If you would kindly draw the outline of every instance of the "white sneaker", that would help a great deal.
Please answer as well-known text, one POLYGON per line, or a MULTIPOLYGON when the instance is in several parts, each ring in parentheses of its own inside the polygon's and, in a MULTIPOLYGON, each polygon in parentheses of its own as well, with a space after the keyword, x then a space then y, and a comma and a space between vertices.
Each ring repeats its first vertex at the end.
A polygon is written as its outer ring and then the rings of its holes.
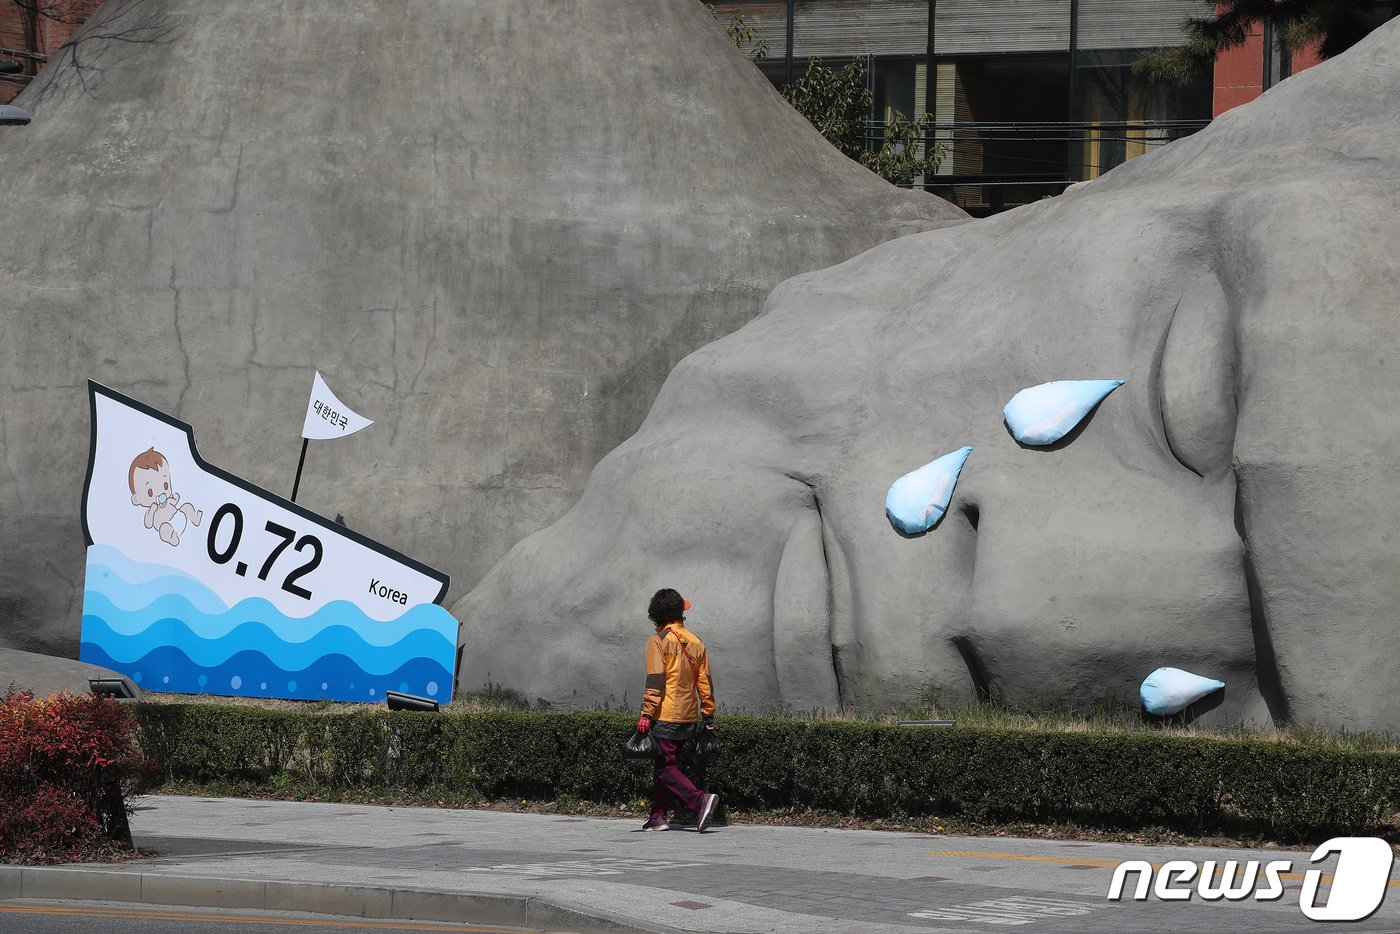
POLYGON ((702 832, 706 830, 710 824, 714 813, 719 803, 719 796, 716 794, 706 794, 701 807, 698 813, 697 831, 702 832))
POLYGON ((641 830, 646 831, 669 831, 669 824, 667 820, 663 818, 659 820, 649 818, 646 823, 642 826, 641 830))

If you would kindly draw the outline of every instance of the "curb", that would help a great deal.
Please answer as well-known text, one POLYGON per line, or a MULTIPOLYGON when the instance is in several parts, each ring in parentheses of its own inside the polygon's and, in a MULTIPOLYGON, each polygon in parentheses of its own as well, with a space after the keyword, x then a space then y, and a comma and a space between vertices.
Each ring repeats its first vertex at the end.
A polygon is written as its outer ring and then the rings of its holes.
POLYGON ((587 912, 557 904, 538 897, 464 893, 438 890, 189 876, 81 868, 0 866, 0 900, 33 899, 125 902, 155 905, 253 910, 290 911, 363 918, 488 924, 531 929, 567 930, 579 934, 684 934, 670 927, 639 927, 632 921, 598 912, 587 912))

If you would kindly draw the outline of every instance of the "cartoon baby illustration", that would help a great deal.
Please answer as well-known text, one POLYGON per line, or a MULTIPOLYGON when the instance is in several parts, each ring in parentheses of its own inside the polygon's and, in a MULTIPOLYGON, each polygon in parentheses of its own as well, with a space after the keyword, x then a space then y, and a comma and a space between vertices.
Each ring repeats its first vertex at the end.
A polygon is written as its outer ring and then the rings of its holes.
POLYGON ((197 526, 202 522, 202 512, 189 503, 180 504, 180 494, 172 491, 169 467, 166 457, 152 447, 134 458, 129 470, 129 483, 132 505, 145 507, 145 527, 156 529, 162 540, 173 546, 179 545, 181 533, 192 523, 197 526))

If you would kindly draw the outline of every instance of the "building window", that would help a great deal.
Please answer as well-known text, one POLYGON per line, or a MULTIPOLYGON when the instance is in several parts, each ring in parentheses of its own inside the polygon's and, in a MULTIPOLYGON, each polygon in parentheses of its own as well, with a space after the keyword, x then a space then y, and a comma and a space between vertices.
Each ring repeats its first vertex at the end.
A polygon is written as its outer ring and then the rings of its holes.
POLYGON ((781 90, 788 74, 801 77, 812 57, 835 69, 862 58, 874 98, 866 145, 879 146, 885 123, 896 109, 911 119, 930 111, 945 155, 936 175, 913 180, 976 214, 987 214, 1059 193, 1071 182, 1094 178, 1122 162, 1206 125, 1211 115, 1210 77, 1206 75, 1186 89, 1152 88, 1131 73, 1132 62, 1146 50, 1181 44, 1183 20, 1200 12, 1200 0, 732 0, 712 4, 722 24, 740 15, 770 50, 760 69, 781 90))
POLYGON ((1078 145, 1072 150, 1070 172, 1075 181, 1094 179, 1121 163, 1202 128, 1210 118, 1212 89, 1209 73, 1203 72, 1185 87, 1149 82, 1132 72, 1132 64, 1144 51, 1137 49, 1079 51, 1076 60, 1078 74, 1076 116, 1081 123, 1078 145))
POLYGON ((1064 127, 1069 115, 1068 52, 1049 54, 1013 54, 940 57, 936 60, 935 121, 945 154, 934 189, 973 214, 990 213, 1059 193, 1065 186, 1068 139, 1064 127))

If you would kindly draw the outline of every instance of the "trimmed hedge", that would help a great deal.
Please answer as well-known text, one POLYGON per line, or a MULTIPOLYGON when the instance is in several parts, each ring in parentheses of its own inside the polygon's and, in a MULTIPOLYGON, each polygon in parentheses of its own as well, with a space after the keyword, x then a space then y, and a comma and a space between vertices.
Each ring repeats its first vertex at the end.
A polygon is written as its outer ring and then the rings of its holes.
MULTIPOLYGON (((727 805, 745 809, 816 808, 871 818, 961 816, 977 821, 1083 821, 1118 827, 1172 826, 1198 832, 1247 828, 1287 838, 1320 834, 1374 832, 1400 811, 1400 752, 1358 751, 1329 745, 1160 733, 1059 732, 970 727, 922 729, 852 722, 730 717, 720 723, 722 753, 703 777, 703 787, 721 794, 727 805)), ((213 705, 137 704, 141 744, 168 780, 273 784, 273 778, 336 791, 401 789, 424 795, 443 788, 481 799, 551 799, 567 796, 604 803, 634 801, 650 791, 650 764, 622 761, 617 750, 635 723, 629 714, 502 712, 432 714, 371 711, 320 714, 213 705)))

